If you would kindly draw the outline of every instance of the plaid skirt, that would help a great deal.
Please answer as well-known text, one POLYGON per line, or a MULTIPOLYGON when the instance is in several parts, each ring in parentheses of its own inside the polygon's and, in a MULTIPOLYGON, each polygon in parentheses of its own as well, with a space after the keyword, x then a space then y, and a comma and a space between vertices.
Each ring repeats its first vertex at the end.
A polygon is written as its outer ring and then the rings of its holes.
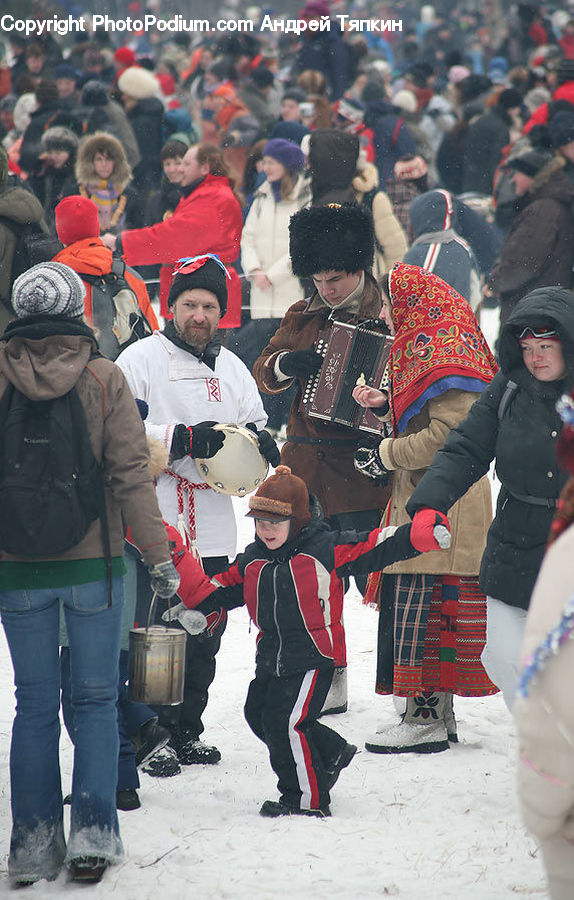
POLYGON ((376 693, 415 696, 432 691, 453 693, 462 696, 480 696, 494 694, 498 689, 489 679, 479 659, 486 640, 486 598, 479 588, 477 577, 417 575, 383 576, 381 583, 377 660, 376 693))

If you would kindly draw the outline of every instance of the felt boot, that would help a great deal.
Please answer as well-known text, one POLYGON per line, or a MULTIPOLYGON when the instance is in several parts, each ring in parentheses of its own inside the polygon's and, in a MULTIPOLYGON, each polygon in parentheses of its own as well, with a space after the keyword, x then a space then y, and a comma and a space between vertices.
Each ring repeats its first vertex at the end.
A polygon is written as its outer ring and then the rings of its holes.
POLYGON ((377 753, 433 753, 440 752, 449 748, 448 732, 444 721, 446 697, 445 693, 432 693, 415 697, 407 697, 407 706, 400 723, 383 726, 364 744, 367 750, 377 753))

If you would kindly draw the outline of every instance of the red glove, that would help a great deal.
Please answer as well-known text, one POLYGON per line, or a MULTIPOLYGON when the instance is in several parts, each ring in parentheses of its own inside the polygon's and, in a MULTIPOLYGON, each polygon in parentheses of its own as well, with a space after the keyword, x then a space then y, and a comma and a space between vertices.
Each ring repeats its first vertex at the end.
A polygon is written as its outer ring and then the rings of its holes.
POLYGON ((187 608, 193 609, 218 588, 213 584, 203 570, 202 566, 194 556, 185 546, 178 530, 164 522, 170 544, 171 557, 180 577, 180 585, 178 589, 178 595, 187 608))
POLYGON ((410 534, 410 539, 414 548, 420 552, 428 552, 434 550, 445 549, 438 542, 434 532, 435 526, 442 526, 447 531, 450 538, 450 524, 448 518, 439 511, 429 508, 423 508, 416 512, 413 518, 410 534))

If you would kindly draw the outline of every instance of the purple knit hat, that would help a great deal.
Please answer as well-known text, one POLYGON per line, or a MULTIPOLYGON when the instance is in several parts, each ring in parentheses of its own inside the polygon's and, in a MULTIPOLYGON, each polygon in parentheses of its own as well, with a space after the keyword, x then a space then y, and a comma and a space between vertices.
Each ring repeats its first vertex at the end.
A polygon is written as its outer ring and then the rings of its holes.
POLYGON ((273 138, 266 143, 263 149, 263 156, 269 156, 281 163, 289 172, 297 172, 302 171, 305 165, 306 159, 304 154, 298 145, 292 141, 280 138, 273 138))

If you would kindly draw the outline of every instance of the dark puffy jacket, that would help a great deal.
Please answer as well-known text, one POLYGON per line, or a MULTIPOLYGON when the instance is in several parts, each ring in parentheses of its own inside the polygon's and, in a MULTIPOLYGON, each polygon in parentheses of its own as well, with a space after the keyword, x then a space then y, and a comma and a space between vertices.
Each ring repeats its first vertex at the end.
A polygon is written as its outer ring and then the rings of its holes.
POLYGON ((406 504, 410 516, 420 508, 429 507, 445 512, 488 470, 492 460, 496 458, 496 473, 501 482, 495 517, 489 531, 480 572, 480 584, 485 593, 510 605, 526 609, 543 556, 556 503, 567 476, 558 469, 555 447, 562 423, 554 407, 560 394, 571 389, 574 379, 574 294, 561 288, 549 287, 534 291, 520 302, 502 330, 499 347, 501 370, 472 407, 466 419, 451 432, 443 449, 437 453, 429 469, 406 504), (531 376, 524 366, 517 336, 518 329, 543 321, 552 323, 560 336, 568 371, 566 377, 556 382, 544 383, 531 376), (500 405, 510 379, 517 384, 516 389, 508 395, 503 414, 500 405))
POLYGON ((403 118, 392 104, 385 100, 378 100, 367 103, 364 124, 374 132, 375 161, 379 174, 379 182, 382 190, 388 179, 393 179, 393 169, 396 162, 403 157, 416 155, 416 146, 403 118))
POLYGON ((313 520, 294 539, 275 551, 268 550, 259 538, 249 545, 228 570, 213 577, 212 581, 226 589, 217 591, 198 608, 206 612, 214 606, 224 606, 229 609, 245 604, 253 621, 259 629, 256 663, 276 676, 286 676, 311 669, 345 664, 345 639, 341 618, 342 614, 345 576, 363 574, 380 569, 396 561, 418 555, 410 541, 410 526, 362 532, 334 532, 321 520, 313 520))
POLYGON ((159 99, 153 97, 139 100, 137 104, 127 111, 127 116, 136 138, 141 158, 133 170, 133 185, 146 196, 150 190, 156 188, 159 184, 162 172, 160 154, 163 143, 163 105, 159 99))
POLYGON ((455 215, 452 194, 443 190, 433 190, 422 194, 411 203, 410 212, 413 234, 415 239, 402 260, 406 263, 415 265, 433 272, 463 296, 474 310, 480 302, 480 291, 478 263, 470 246, 458 233, 456 229, 455 215))
POLYGON ((42 234, 48 230, 43 220, 43 206, 32 192, 20 186, 11 186, 0 189, 0 332, 14 318, 10 298, 13 281, 31 264, 22 250, 22 236, 32 233, 42 234))
POLYGON ((29 123, 23 135, 20 153, 19 164, 23 171, 30 173, 37 173, 42 168, 42 161, 40 157, 42 136, 49 128, 57 126, 65 126, 74 130, 76 123, 76 117, 72 111, 63 109, 59 100, 47 101, 31 114, 29 123))
POLYGON ((340 98, 348 85, 349 79, 349 48, 342 38, 340 26, 332 20, 329 31, 321 32, 305 32, 292 74, 294 77, 307 70, 315 70, 323 73, 329 88, 330 98, 333 102, 340 98))
POLYGON ((560 285, 569 289, 572 285, 572 272, 574 261, 574 184, 563 170, 565 161, 554 158, 537 174, 529 190, 530 201, 517 216, 505 238, 498 263, 493 269, 488 283, 493 292, 501 300, 503 319, 518 301, 529 292, 548 285, 560 285))
POLYGON ((510 130, 511 120, 509 115, 503 108, 495 106, 492 110, 479 117, 469 127, 464 145, 464 153, 462 187, 463 192, 473 192, 489 196, 492 192, 495 172, 501 161, 502 150, 510 142, 510 130))

